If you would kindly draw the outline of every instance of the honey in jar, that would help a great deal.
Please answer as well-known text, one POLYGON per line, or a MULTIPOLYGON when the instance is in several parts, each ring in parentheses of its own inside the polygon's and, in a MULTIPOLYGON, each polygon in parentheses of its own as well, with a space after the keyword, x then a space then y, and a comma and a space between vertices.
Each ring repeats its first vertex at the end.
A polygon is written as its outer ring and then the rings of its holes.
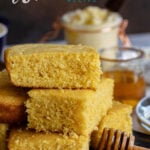
POLYGON ((112 78, 114 79, 114 98, 123 102, 124 103, 129 104, 133 106, 135 106, 139 100, 143 97, 144 97, 145 93, 145 89, 146 87, 144 78, 142 74, 136 75, 133 71, 127 70, 117 70, 113 71, 108 71, 103 73, 104 78, 105 77, 112 78))
POLYGON ((142 61, 143 51, 135 49, 136 48, 125 48, 121 47, 119 48, 105 49, 100 51, 100 56, 102 67, 103 73, 103 77, 111 78, 114 79, 114 99, 133 106, 136 106, 140 99, 145 96, 146 86, 143 74, 143 70, 142 61))

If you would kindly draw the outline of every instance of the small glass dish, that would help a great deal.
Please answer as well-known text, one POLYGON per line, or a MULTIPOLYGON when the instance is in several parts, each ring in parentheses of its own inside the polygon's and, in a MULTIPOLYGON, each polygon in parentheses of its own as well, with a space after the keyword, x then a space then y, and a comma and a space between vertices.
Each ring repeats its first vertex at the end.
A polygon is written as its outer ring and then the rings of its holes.
POLYGON ((147 96, 145 97, 137 104, 136 109, 136 113, 140 121, 144 124, 149 128, 150 128, 150 96, 147 96))

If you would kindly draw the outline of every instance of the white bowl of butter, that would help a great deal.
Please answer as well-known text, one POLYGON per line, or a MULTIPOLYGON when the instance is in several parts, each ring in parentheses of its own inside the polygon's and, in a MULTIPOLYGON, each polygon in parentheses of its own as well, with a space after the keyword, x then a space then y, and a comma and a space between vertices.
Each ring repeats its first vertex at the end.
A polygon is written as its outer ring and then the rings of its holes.
POLYGON ((68 44, 82 44, 92 46, 96 48, 97 49, 113 47, 118 45, 118 37, 119 27, 122 21, 122 17, 117 13, 111 12, 109 10, 100 8, 95 6, 89 6, 83 9, 79 9, 67 13, 62 16, 62 24, 64 28, 65 36, 66 40, 68 44))

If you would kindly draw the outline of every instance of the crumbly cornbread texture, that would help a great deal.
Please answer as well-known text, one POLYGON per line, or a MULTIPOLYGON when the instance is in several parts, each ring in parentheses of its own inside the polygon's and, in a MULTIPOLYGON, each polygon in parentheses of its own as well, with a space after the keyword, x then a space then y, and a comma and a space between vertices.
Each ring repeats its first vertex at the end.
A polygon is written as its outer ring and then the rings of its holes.
POLYGON ((6 150, 6 137, 8 128, 8 124, 6 124, 0 123, 0 150, 6 150))
POLYGON ((31 131, 30 131, 18 129, 11 131, 10 137, 8 142, 8 146, 9 150, 89 150, 89 137, 82 136, 74 137, 74 138, 66 136, 60 134, 50 133, 39 133, 31 131))
POLYGON ((132 132, 132 120, 131 115, 130 117, 132 111, 132 107, 128 105, 120 103, 121 102, 113 101, 113 105, 111 109, 109 109, 107 115, 103 117, 102 121, 101 119, 99 126, 98 124, 98 130, 93 132, 91 138, 91 144, 94 149, 96 149, 100 140, 103 130, 105 127, 108 128, 113 128, 117 130, 117 129, 123 131, 124 131, 129 134, 133 133, 132 132))
POLYGON ((99 83, 100 79, 100 73, 101 75, 99 56, 98 52, 93 48, 87 46, 77 45, 64 45, 42 44, 27 44, 23 45, 19 45, 8 48, 5 52, 5 61, 8 72, 9 72, 12 83, 16 85, 16 86, 42 88, 89 88, 96 89, 99 83))
POLYGON ((12 123, 22 121, 24 119, 25 111, 24 102, 27 98, 27 95, 25 91, 21 88, 16 87, 11 83, 6 70, 4 70, 0 72, 0 122, 5 123, 12 123))
POLYGON ((30 98, 27 100, 26 105, 28 116, 28 127, 36 129, 38 131, 43 131, 47 132, 49 131, 65 133, 70 133, 70 134, 74 133, 78 135, 87 135, 91 133, 95 128, 98 124, 102 117, 103 116, 105 115, 107 111, 112 105, 113 84, 113 80, 109 79, 102 79, 101 83, 100 83, 98 88, 96 91, 88 89, 73 89, 75 90, 69 89, 34 89, 28 92, 28 94, 30 98))

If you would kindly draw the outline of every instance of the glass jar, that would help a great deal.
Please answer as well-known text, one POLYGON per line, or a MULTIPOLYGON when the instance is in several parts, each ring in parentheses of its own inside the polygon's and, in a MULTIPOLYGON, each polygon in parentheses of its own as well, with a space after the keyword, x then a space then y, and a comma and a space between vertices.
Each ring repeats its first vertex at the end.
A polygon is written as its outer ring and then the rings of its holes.
POLYGON ((79 44, 88 45, 93 47, 97 49, 113 47, 118 45, 118 40, 119 26, 120 24, 117 25, 112 27, 102 28, 103 29, 90 30, 86 30, 82 29, 82 30, 68 28, 67 26, 64 26, 64 30, 65 38, 68 44, 79 44))
POLYGON ((122 21, 123 20, 119 13, 111 12, 109 10, 100 8, 98 7, 90 6, 81 10, 80 9, 73 11, 67 13, 62 16, 61 21, 64 31, 65 38, 68 44, 79 44, 88 45, 93 47, 97 49, 106 48, 116 46, 118 45, 118 35, 122 21))
POLYGON ((146 86, 143 74, 144 68, 143 64, 142 63, 142 59, 144 55, 143 51, 138 49, 126 47, 115 47, 113 48, 105 49, 98 51, 100 52, 100 56, 103 73, 103 77, 108 77, 114 79, 114 99, 130 105, 135 106, 141 98, 145 96, 146 86))

